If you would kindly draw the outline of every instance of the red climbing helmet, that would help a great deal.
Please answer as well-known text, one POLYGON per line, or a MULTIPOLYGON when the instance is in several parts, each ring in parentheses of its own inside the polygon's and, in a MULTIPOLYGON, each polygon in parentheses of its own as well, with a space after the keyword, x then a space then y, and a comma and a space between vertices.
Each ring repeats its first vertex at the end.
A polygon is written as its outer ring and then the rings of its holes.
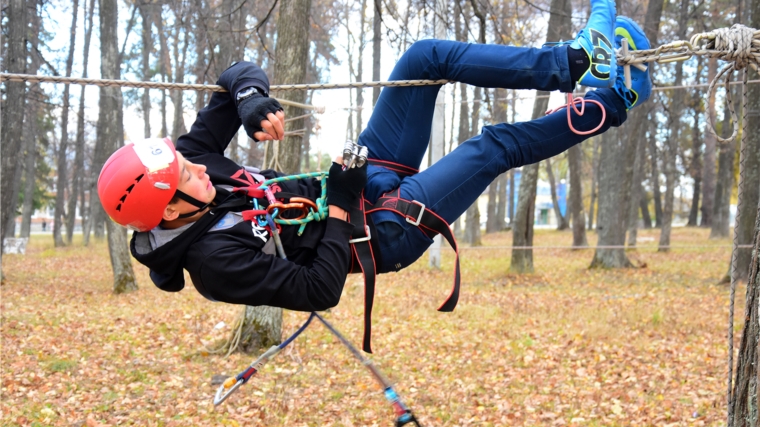
POLYGON ((111 155, 102 168, 98 181, 98 193, 105 212, 116 222, 131 229, 139 231, 147 231, 156 227, 161 221, 164 209, 174 196, 178 185, 180 170, 174 145, 169 138, 154 138, 130 143, 120 148, 111 155))

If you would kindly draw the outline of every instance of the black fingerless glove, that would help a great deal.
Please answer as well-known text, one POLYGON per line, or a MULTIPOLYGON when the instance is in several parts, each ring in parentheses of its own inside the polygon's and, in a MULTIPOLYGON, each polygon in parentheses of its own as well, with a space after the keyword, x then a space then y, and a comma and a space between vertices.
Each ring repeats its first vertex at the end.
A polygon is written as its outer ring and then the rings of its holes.
POLYGON ((279 102, 273 98, 266 97, 258 92, 240 101, 237 107, 239 116, 246 132, 251 139, 258 141, 254 136, 255 132, 263 131, 261 126, 261 122, 267 119, 268 114, 284 110, 279 102))
POLYGON ((343 170, 342 165, 333 162, 329 172, 329 177, 327 183, 327 204, 336 206, 348 211, 355 204, 359 197, 367 182, 367 166, 366 164, 360 168, 354 168, 343 170))

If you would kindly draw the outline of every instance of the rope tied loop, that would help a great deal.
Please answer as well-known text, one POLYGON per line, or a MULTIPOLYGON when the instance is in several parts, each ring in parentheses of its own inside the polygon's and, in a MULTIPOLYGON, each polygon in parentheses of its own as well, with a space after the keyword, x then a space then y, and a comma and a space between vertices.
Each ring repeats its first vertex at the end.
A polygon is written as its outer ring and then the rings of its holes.
MULTIPOLYGON (((730 28, 717 29, 707 33, 697 34, 691 38, 692 44, 699 45, 701 41, 704 46, 703 50, 708 56, 731 62, 723 67, 711 82, 708 88, 708 98, 712 97, 719 81, 723 80, 726 93, 726 100, 733 122, 733 131, 730 137, 725 138, 718 135, 714 125, 709 119, 707 123, 707 128, 714 137, 721 143, 730 143, 737 138, 739 127, 739 123, 733 102, 733 98, 729 86, 730 78, 734 71, 746 69, 748 66, 757 71, 760 63, 760 31, 736 23, 730 28)), ((745 71, 743 79, 744 95, 746 99, 746 85, 748 76, 745 71)))

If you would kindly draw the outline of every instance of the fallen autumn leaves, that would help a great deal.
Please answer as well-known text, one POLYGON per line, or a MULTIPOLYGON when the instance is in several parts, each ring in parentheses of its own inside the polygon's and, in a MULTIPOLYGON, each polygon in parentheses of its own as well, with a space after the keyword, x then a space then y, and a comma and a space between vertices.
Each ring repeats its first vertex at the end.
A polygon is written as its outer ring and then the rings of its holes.
MULTIPOLYGON (((729 247, 680 249, 663 254, 642 247, 636 257, 646 262, 648 268, 607 271, 587 270, 593 252, 552 249, 535 251, 536 275, 508 275, 509 249, 464 249, 462 256, 462 296, 458 308, 450 315, 434 311, 448 293, 451 279, 451 252, 444 257, 444 271, 428 271, 425 258, 404 272, 379 277, 374 315, 374 361, 397 385, 397 390, 424 425, 721 425, 725 418, 725 392, 727 288, 716 284, 729 263, 729 247)), ((214 374, 234 375, 247 366, 256 356, 234 355, 228 359, 201 354, 202 343, 227 333, 229 326, 213 329, 221 321, 232 323, 239 307, 205 301, 191 287, 175 295, 153 288, 143 267, 135 266, 140 278, 140 291, 118 296, 111 294, 111 274, 105 245, 54 249, 48 239, 36 235, 26 256, 6 255, 2 263, 7 278, 2 291, 2 425, 376 425, 391 425, 394 415, 371 377, 323 327, 315 324, 224 404, 215 409, 211 403, 216 387, 210 384, 214 374)), ((356 344, 361 338, 363 293, 360 277, 350 275, 341 303, 326 316, 356 344)), ((725 241, 708 241, 704 230, 675 229, 673 240, 680 245, 729 244, 725 241)), ((570 241, 569 233, 537 232, 536 245, 563 245, 570 241)), ((285 312, 285 335, 293 331, 306 317, 306 313, 285 312)), ((485 245, 501 246, 512 240, 507 232, 484 237, 485 245)), ((736 330, 740 332, 743 308, 738 307, 736 330)), ((642 237, 657 235, 643 230, 642 237)))

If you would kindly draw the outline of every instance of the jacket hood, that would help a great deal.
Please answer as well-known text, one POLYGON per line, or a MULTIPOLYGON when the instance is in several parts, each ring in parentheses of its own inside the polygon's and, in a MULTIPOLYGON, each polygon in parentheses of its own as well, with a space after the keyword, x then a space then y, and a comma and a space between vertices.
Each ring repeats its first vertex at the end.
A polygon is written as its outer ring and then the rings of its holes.
POLYGON ((160 246, 154 250, 150 243, 150 232, 134 232, 130 244, 130 250, 133 257, 150 269, 150 276, 155 285, 162 290, 170 292, 177 292, 183 289, 185 285, 183 267, 188 248, 206 233, 228 212, 235 208, 244 206, 246 202, 246 197, 242 195, 231 195, 223 189, 217 189, 217 200, 220 196, 224 199, 218 206, 212 209, 174 239, 160 246))

